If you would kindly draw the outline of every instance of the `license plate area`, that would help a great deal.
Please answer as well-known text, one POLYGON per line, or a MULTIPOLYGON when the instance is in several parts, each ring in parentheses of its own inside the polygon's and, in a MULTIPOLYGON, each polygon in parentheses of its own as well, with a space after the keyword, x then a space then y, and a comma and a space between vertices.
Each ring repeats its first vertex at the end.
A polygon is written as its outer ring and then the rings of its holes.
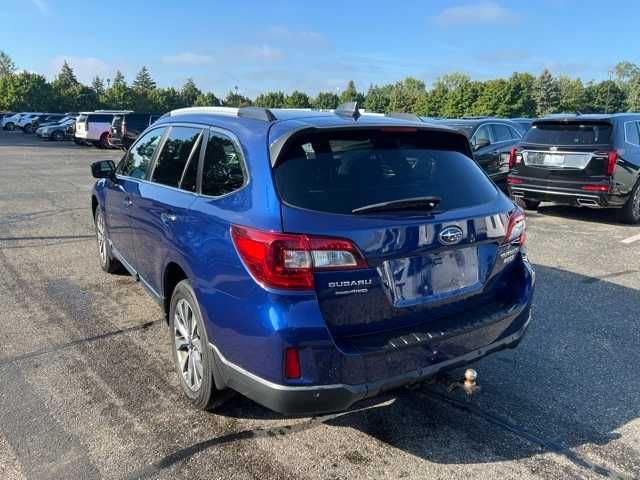
POLYGON ((391 295, 394 306, 408 306, 438 300, 457 295, 476 288, 480 283, 478 252, 476 247, 465 247, 436 253, 386 261, 382 266, 384 283, 391 295))
POLYGON ((530 166, 537 166, 555 168, 584 169, 588 164, 594 155, 590 153, 554 153, 531 151, 524 151, 522 154, 525 165, 530 166))

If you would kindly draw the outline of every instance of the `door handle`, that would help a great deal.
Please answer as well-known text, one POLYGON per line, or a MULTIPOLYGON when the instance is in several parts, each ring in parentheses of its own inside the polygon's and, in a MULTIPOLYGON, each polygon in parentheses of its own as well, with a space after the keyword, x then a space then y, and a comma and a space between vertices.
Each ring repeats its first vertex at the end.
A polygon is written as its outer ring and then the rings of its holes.
POLYGON ((129 207, 133 206, 133 202, 130 197, 126 197, 123 202, 123 203, 125 207, 129 207))
POLYGON ((161 213, 160 217, 163 223, 168 224, 174 223, 178 220, 176 215, 172 213, 168 213, 164 212, 165 213, 161 213))

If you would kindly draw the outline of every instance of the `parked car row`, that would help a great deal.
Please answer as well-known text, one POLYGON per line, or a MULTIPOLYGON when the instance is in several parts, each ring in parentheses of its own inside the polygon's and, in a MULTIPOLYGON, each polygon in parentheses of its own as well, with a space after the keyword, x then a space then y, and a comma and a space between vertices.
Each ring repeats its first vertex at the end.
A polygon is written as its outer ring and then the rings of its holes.
POLYGON ((128 148, 139 135, 143 131, 159 118, 159 114, 145 113, 138 113, 131 111, 117 111, 99 110, 92 112, 83 112, 78 116, 75 127, 74 141, 78 144, 91 144, 99 148, 128 148))

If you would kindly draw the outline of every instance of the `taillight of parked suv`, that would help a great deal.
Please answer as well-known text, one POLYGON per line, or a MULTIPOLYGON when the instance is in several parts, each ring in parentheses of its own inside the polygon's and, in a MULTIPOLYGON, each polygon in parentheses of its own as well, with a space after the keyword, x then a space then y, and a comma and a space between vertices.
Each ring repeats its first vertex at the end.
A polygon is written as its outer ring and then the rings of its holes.
POLYGON ((237 250, 245 265, 257 282, 268 288, 291 290, 314 290, 314 272, 319 271, 367 268, 367 264, 359 250, 351 241, 345 239, 321 237, 307 235, 270 232, 234 225, 231 229, 231 234, 237 250))

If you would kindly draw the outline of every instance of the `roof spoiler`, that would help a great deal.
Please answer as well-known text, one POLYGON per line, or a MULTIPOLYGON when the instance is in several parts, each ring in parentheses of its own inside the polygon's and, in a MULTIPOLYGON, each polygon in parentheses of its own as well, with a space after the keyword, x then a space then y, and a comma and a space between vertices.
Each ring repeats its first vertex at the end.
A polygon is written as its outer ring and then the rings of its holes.
POLYGON ((354 101, 352 102, 348 102, 338 105, 334 112, 337 115, 346 117, 350 117, 357 120, 361 115, 358 106, 358 102, 354 101))
POLYGON ((416 114, 400 112, 391 112, 385 114, 386 117, 406 120, 418 122, 423 123, 424 121, 418 116, 416 114))

